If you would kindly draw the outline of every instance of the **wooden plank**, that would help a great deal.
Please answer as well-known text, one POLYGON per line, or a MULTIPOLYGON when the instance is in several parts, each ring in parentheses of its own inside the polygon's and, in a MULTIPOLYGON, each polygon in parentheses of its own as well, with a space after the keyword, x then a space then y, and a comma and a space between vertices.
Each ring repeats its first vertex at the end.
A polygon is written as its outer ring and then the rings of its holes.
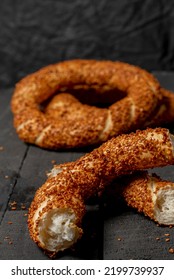
MULTIPOLYGON (((50 170, 54 163, 61 163, 75 160, 91 149, 86 149, 66 151, 52 151, 44 150, 34 146, 22 143, 18 138, 12 124, 12 115, 10 109, 10 99, 12 90, 8 89, 0 91, 0 146, 4 148, 0 152, 0 187, 1 191, 0 202, 1 211, 0 240, 0 259, 47 259, 47 257, 31 240, 28 233, 26 213, 36 191, 46 179, 46 172, 50 170), (16 211, 13 211, 11 205, 15 200, 16 211)), ((145 259, 174 259, 174 255, 168 253, 168 248, 173 245, 174 228, 170 229, 165 227, 157 227, 155 223, 128 208, 123 204, 115 204, 112 197, 109 206, 95 200, 90 202, 83 222, 84 232, 82 239, 75 246, 72 250, 68 250, 58 255, 57 258, 62 259, 145 259), (165 233, 170 233, 170 242, 165 242, 165 233), (161 240, 156 240, 157 236, 161 240)), ((156 76, 162 81, 163 85, 169 89, 174 88, 173 74, 159 73, 155 72, 156 76)), ((160 169, 155 170, 166 179, 174 180, 174 170, 172 166, 160 169)))
MULTIPOLYGON (((142 215, 138 214, 130 209, 121 213, 117 214, 118 209, 114 211, 114 215, 110 211, 106 211, 104 229, 104 259, 136 260, 151 260, 155 259, 172 260, 174 259, 174 255, 169 253, 169 248, 172 247, 173 249, 174 235, 174 229, 167 227, 159 227, 152 221, 142 215), (165 234, 169 234, 171 236, 165 236, 165 234), (171 239, 167 242, 166 239, 171 239)), ((115 208, 117 207, 115 204, 115 208)))
POLYGON ((12 93, 12 89, 0 90, 0 188, 1 192, 0 201, 0 221, 1 221, 8 203, 9 198, 17 181, 18 175, 27 151, 27 146, 19 140, 13 128, 12 121, 12 116, 10 108, 10 98, 12 93))

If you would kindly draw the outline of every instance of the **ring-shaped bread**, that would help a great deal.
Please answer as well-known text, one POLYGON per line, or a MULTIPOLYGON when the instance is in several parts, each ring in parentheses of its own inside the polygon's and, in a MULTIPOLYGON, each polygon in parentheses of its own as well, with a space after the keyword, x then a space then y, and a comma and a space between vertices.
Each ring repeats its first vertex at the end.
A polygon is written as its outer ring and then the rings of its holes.
POLYGON ((85 146, 92 144, 98 144, 105 141, 114 136, 134 130, 143 127, 146 122, 151 119, 162 98, 162 94, 158 81, 148 72, 138 67, 121 62, 86 60, 73 60, 62 62, 45 67, 38 71, 22 79, 16 86, 11 103, 14 116, 14 125, 18 135, 23 141, 37 145, 41 147, 50 149, 67 148, 85 146), (93 92, 97 93, 98 102, 111 93, 115 99, 122 94, 123 98, 115 102, 107 108, 100 108, 80 103, 76 98, 66 93, 72 91, 81 91, 92 99, 93 92), (53 99, 49 104, 52 97, 53 99))
MULTIPOLYGON (((150 128, 145 130, 137 130, 136 133, 124 134, 113 138, 104 143, 99 147, 81 157, 75 161, 55 166, 50 173, 49 177, 46 181, 37 191, 29 209, 28 221, 28 225, 31 238, 43 249, 51 256, 58 252, 71 247, 82 235, 83 231, 82 226, 82 222, 85 212, 85 205, 88 199, 106 190, 108 186, 116 180, 118 184, 118 192, 124 191, 123 187, 125 183, 119 183, 121 178, 123 179, 125 175, 129 175, 139 170, 145 170, 157 167, 161 167, 174 164, 174 137, 166 128, 150 128)), ((174 193, 174 187, 172 183, 169 183, 167 192, 165 188, 158 196, 157 192, 160 185, 156 186, 154 179, 150 179, 142 180, 142 175, 133 187, 129 186, 129 190, 123 193, 123 195, 128 204, 146 214, 153 219, 163 224, 174 223, 173 214, 173 204, 172 200, 174 193), (158 211, 158 214, 154 213, 154 209, 158 211)))

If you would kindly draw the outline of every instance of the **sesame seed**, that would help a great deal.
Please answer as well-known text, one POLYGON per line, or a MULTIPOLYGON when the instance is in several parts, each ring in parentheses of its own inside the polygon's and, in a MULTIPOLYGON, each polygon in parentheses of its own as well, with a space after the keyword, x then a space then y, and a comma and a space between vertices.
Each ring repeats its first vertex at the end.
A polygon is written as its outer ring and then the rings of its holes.
POLYGON ((174 253, 174 248, 171 248, 167 251, 172 254, 174 253))

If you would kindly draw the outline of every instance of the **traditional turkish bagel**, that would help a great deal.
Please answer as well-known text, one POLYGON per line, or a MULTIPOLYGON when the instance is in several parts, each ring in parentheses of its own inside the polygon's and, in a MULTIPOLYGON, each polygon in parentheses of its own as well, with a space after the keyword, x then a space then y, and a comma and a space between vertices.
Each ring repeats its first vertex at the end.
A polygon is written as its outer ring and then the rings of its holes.
POLYGON ((159 224, 164 225, 174 225, 174 207, 173 203, 174 199, 174 183, 166 180, 162 180, 160 177, 155 174, 151 174, 146 171, 141 171, 128 175, 118 178, 112 183, 106 196, 107 202, 110 196, 117 200, 121 195, 129 206, 135 209, 139 212, 142 213, 159 224))
MULTIPOLYGON (((122 175, 129 174, 133 171, 163 166, 170 164, 174 164, 174 138, 167 129, 160 128, 152 129, 151 128, 133 133, 122 135, 107 141, 98 148, 80 158, 74 162, 59 166, 54 168, 44 185, 38 189, 29 210, 28 222, 29 230, 31 237, 35 242, 49 254, 54 254, 72 246, 81 236, 83 231, 81 227, 81 223, 85 212, 85 200, 101 191, 115 179, 122 175)), ((134 193, 137 197, 137 192, 134 193)))
MULTIPOLYGON (((157 124, 153 120, 154 116, 160 114, 160 124, 166 122, 163 113, 168 111, 169 99, 174 98, 172 94, 168 93, 168 97, 164 96, 165 90, 161 88, 159 82, 148 72, 138 67, 121 62, 86 60, 71 60, 47 66, 36 72, 24 78, 17 84, 13 95, 11 104, 14 115, 14 125, 19 136, 23 141, 34 144, 44 148, 52 149, 78 147, 93 144, 99 144, 114 136, 157 124), (115 100, 119 99, 107 108, 98 108, 94 106, 85 105, 81 103, 74 97, 68 94, 69 93, 81 93, 81 97, 92 100, 94 95, 98 102, 111 98, 115 100), (49 100, 53 97, 53 99, 49 105, 49 100), (64 93, 57 96, 55 95, 62 92, 64 93)), ((155 118, 159 124, 159 117, 155 118)))
MULTIPOLYGON (((117 199, 122 196, 129 206, 136 209, 138 212, 142 213, 159 224, 166 225, 174 225, 174 207, 173 203, 174 199, 174 184, 173 182, 161 179, 157 174, 151 174, 146 171, 138 171, 128 175, 121 176, 111 183, 109 190, 110 191, 106 190, 106 198, 108 195, 117 199)), ((56 176, 63 170, 67 169, 72 163, 64 163, 66 164, 55 165, 51 172, 47 174, 49 178, 56 176)))

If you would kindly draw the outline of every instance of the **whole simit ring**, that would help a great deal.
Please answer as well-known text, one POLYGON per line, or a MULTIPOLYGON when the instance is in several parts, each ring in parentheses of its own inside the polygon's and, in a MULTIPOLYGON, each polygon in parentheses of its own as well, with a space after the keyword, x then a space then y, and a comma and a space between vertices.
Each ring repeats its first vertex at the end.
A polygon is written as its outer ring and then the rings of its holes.
POLYGON ((11 105, 14 116, 14 126, 19 137, 23 141, 37 145, 43 148, 54 149, 80 147, 95 144, 99 144, 117 135, 144 128, 146 123, 151 124, 153 117, 160 105, 163 99, 163 94, 159 82, 148 72, 138 67, 121 62, 86 60, 72 60, 62 62, 45 67, 34 73, 27 76, 17 83, 14 93, 12 97, 11 105), (111 97, 115 102, 107 108, 103 108, 84 104, 77 100, 76 97, 69 94, 79 92, 84 99, 91 99, 95 98, 99 103, 102 100, 107 100, 111 97))

